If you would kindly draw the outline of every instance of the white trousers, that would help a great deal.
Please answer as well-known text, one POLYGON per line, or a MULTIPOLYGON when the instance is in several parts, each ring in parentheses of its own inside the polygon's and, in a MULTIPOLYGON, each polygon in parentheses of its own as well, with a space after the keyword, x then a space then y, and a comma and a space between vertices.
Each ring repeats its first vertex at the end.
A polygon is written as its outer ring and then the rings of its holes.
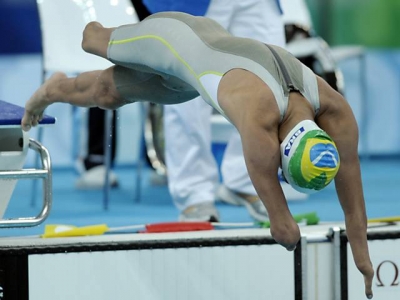
MULTIPOLYGON (((183 210, 192 205, 215 200, 215 193, 219 183, 219 172, 217 164, 211 151, 211 126, 210 119, 213 109, 199 97, 193 100, 179 105, 164 105, 165 154, 168 173, 169 190, 176 206, 179 210, 183 210)), ((285 42, 283 19, 279 11, 276 0, 211 0, 206 16, 218 22, 231 33, 236 36, 256 39, 266 43, 284 46, 285 42)), ((248 175, 244 160, 240 136, 235 129, 229 140, 223 158, 221 166, 221 172, 224 184, 229 188, 235 191, 257 195, 248 175)))

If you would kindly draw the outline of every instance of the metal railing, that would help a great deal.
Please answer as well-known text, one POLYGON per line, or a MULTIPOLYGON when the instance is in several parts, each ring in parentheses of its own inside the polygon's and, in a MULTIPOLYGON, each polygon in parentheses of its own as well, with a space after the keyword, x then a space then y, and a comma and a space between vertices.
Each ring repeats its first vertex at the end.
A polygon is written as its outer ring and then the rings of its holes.
POLYGON ((29 139, 29 148, 37 152, 40 156, 42 165, 42 169, 28 169, 16 170, 0 171, 0 180, 8 180, 12 179, 16 180, 21 179, 43 179, 43 204, 40 213, 34 217, 26 217, 6 219, 0 219, 0 228, 23 227, 30 227, 39 225, 47 218, 50 212, 52 204, 52 180, 51 159, 48 150, 38 142, 32 139, 29 139))

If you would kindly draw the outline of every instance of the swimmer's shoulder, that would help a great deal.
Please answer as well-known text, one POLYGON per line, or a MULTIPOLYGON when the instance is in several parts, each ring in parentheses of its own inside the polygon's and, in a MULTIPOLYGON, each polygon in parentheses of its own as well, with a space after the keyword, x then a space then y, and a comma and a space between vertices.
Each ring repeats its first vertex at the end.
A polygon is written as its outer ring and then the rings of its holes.
POLYGON ((278 125, 280 118, 280 112, 273 94, 271 90, 266 83, 253 73, 242 69, 233 69, 226 73, 221 80, 218 90, 218 101, 221 107, 232 121, 244 112, 246 112, 253 117, 255 121, 263 122, 262 126, 268 127, 278 125))
POLYGON ((318 76, 317 77, 318 90, 319 96, 320 108, 317 117, 323 115, 329 115, 333 116, 340 113, 346 105, 346 101, 343 96, 331 87, 325 80, 318 76))

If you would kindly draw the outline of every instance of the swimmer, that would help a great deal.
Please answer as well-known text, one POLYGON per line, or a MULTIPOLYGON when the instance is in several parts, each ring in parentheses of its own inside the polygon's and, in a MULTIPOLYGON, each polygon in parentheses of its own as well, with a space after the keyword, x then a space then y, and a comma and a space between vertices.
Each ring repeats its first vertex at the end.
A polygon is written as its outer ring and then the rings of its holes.
POLYGON ((217 23, 204 17, 195 17, 182 13, 169 12, 155 14, 136 24, 107 28, 96 22, 89 23, 83 33, 82 47, 87 52, 107 59, 116 65, 104 70, 86 72, 70 79, 64 73, 56 73, 40 87, 26 104, 21 126, 26 131, 38 124, 46 107, 56 102, 66 103, 83 107, 98 107, 106 109, 114 109, 133 102, 146 101, 164 104, 174 104, 188 101, 199 95, 229 120, 238 130, 240 134, 247 168, 253 184, 269 215, 273 239, 288 250, 294 250, 300 238, 300 231, 288 208, 277 174, 280 167, 286 179, 296 190, 309 193, 321 190, 334 179, 339 200, 344 212, 347 235, 356 265, 364 277, 366 298, 372 298, 372 280, 374 275, 367 244, 367 221, 358 154, 358 130, 355 118, 349 105, 341 95, 284 49, 249 39, 233 37, 217 23))

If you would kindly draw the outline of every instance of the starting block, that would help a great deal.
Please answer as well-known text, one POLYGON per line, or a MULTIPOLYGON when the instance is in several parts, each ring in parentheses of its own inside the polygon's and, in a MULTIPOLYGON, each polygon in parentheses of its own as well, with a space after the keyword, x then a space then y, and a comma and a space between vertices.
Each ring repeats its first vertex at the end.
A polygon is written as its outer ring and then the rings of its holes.
MULTIPOLYGON (((0 197, 0 228, 21 227, 27 227, 39 225, 48 217, 52 203, 52 179, 51 160, 48 150, 37 141, 28 137, 28 133, 23 131, 20 124, 24 113, 24 108, 4 101, 0 100, 0 197), (7 219, 2 219, 6 210, 16 184, 19 179, 43 179, 43 204, 41 212, 35 217, 30 217, 7 219), (37 152, 41 160, 42 169, 23 169, 24 162, 29 149, 37 152)), ((39 124, 39 126, 55 124, 55 118, 48 116, 44 116, 43 120, 39 124)))

